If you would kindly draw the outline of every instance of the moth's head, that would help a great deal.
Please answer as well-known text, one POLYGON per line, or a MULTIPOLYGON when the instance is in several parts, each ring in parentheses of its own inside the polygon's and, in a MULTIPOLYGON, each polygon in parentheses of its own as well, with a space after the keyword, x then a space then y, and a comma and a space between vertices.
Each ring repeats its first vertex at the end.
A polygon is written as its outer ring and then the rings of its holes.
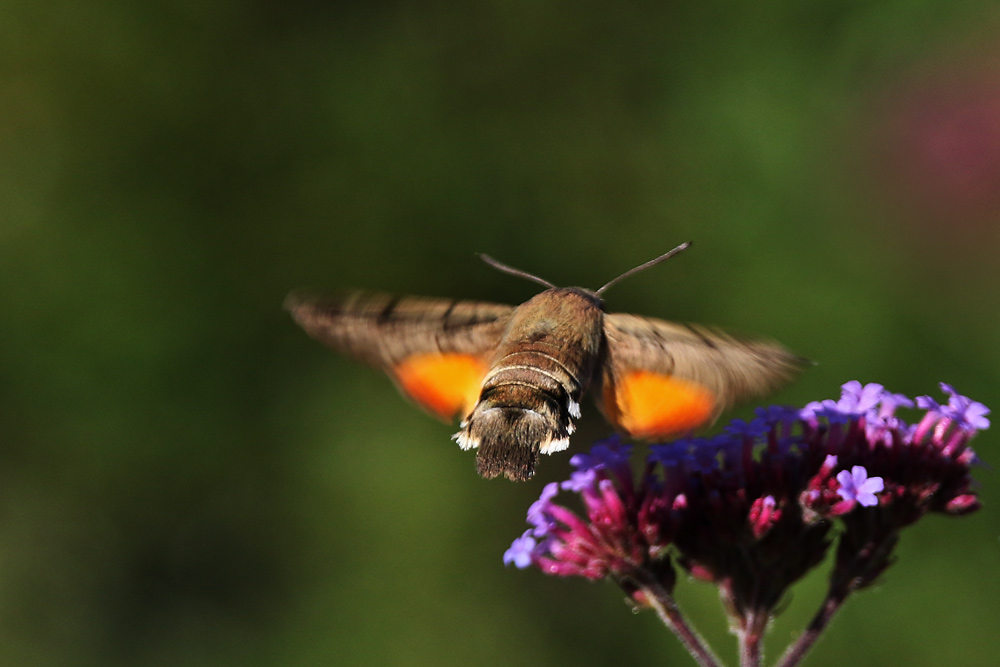
POLYGON ((604 310, 604 302, 597 292, 583 287, 566 287, 564 288, 554 288, 550 291, 553 291, 565 294, 570 294, 590 303, 595 307, 604 310))
POLYGON ((685 242, 660 256, 631 269, 611 280, 597 290, 591 290, 579 287, 557 288, 554 284, 535 275, 507 265, 485 254, 479 254, 480 259, 492 267, 502 272, 527 279, 542 285, 550 290, 561 289, 575 293, 593 300, 596 306, 603 308, 602 294, 612 286, 628 277, 662 262, 677 254, 690 246, 691 242, 685 242))

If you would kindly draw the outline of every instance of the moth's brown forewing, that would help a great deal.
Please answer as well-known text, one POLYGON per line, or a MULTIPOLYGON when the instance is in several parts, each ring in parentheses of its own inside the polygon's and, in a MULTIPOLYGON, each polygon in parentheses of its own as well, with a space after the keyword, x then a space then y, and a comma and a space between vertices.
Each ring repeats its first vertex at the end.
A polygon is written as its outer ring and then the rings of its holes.
POLYGON ((771 391, 794 374, 803 361, 775 343, 738 339, 718 331, 624 314, 606 314, 598 294, 581 288, 550 288, 517 307, 468 301, 429 299, 357 292, 331 298, 291 295, 285 305, 308 334, 333 348, 383 369, 406 395, 442 420, 462 415, 461 429, 454 437, 463 449, 477 448, 477 469, 483 477, 505 476, 518 482, 532 477, 540 453, 550 453, 567 448, 585 391, 593 384, 600 384, 600 406, 610 422, 624 432, 639 438, 658 438, 691 430, 711 420, 732 403, 771 391))
POLYGON ((295 292, 286 299, 285 307, 310 336, 335 349, 385 371, 394 381, 402 392, 438 418, 449 421, 459 414, 465 415, 477 401, 482 380, 492 365, 492 360, 508 320, 515 309, 509 306, 467 301, 394 296, 380 293, 352 292, 333 296, 318 296, 295 292))

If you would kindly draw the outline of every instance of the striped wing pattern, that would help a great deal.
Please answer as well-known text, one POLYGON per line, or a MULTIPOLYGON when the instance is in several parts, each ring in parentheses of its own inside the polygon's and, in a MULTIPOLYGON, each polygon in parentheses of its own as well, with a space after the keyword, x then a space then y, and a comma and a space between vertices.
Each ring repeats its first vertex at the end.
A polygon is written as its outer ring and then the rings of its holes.
POLYGON ((331 347, 373 366, 390 370, 395 368, 404 360, 416 354, 439 353, 447 354, 456 353, 481 356, 490 354, 497 344, 514 309, 510 306, 483 302, 415 297, 399 297, 383 293, 350 292, 340 295, 318 297, 295 292, 286 300, 285 307, 310 336, 331 347))

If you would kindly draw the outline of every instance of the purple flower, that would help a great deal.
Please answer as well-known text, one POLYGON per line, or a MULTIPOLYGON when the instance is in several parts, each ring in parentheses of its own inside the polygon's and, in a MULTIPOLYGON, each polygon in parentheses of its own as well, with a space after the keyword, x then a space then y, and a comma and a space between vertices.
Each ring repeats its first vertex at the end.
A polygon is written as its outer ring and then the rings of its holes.
POLYGON ((874 506, 878 504, 878 500, 875 494, 884 490, 884 483, 882 477, 868 477, 866 468, 862 466, 853 466, 850 472, 843 470, 835 477, 841 486, 837 491, 840 496, 846 500, 853 500, 864 506, 874 506))
POLYGON ((514 540, 510 548, 506 550, 503 556, 503 563, 506 565, 513 564, 519 569, 524 569, 532 564, 532 555, 537 543, 535 539, 531 537, 532 529, 529 529, 522 534, 522 536, 514 540))
POLYGON ((773 406, 760 407, 756 408, 754 412, 757 417, 764 420, 768 425, 784 422, 793 422, 798 420, 800 415, 800 410, 790 406, 780 405, 771 405, 773 406))
POLYGON ((744 436, 753 439, 761 437, 765 435, 769 429, 769 424, 763 419, 759 417, 747 422, 741 419, 734 419, 723 429, 728 433, 739 436, 744 436))
POLYGON ((903 394, 896 394, 886 391, 882 394, 878 413, 880 417, 885 418, 891 417, 895 414, 895 410, 901 407, 912 408, 914 405, 914 401, 903 394))
POLYGON ((800 417, 808 421, 827 420, 830 424, 843 423, 864 417, 869 427, 878 427, 886 424, 893 416, 898 407, 913 407, 913 401, 902 394, 896 394, 886 391, 883 385, 876 383, 871 383, 864 385, 857 381, 851 381, 843 384, 841 397, 838 401, 828 400, 809 403, 800 412, 800 417))
POLYGON ((981 430, 990 427, 990 421, 984 416, 991 412, 986 406, 959 394, 949 385, 941 382, 941 389, 950 396, 948 406, 950 415, 964 430, 981 430))
POLYGON ((837 608, 849 594, 872 584, 891 563, 900 530, 932 511, 958 517, 980 508, 970 471, 979 459, 968 444, 977 431, 989 427, 988 408, 942 385, 950 400, 943 406, 926 396, 916 399, 924 413, 914 426, 895 414, 914 402, 879 385, 851 381, 843 385, 841 399, 813 402, 801 410, 785 407, 758 408, 753 422, 733 421, 721 434, 708 438, 687 438, 652 446, 643 466, 632 465, 630 448, 616 438, 596 444, 589 453, 573 456, 574 471, 569 481, 548 484, 527 514, 530 527, 503 555, 504 562, 522 568, 534 565, 547 574, 614 580, 641 607, 659 598, 658 612, 669 609, 678 566, 697 579, 716 584, 735 629, 763 633, 763 627, 794 583, 822 562, 836 539, 827 602, 837 608), (857 505, 872 509, 856 513, 857 505))
POLYGON ((616 468, 629 465, 632 447, 621 443, 621 438, 615 435, 601 441, 597 442, 587 454, 580 453, 571 457, 570 463, 579 470, 609 468, 616 468))
POLYGON ((957 393, 949 384, 941 383, 941 390, 950 396, 948 405, 940 405, 930 396, 921 396, 917 398, 917 406, 927 411, 923 419, 914 429, 912 440, 920 443, 930 434, 934 441, 945 441, 947 434, 951 433, 951 437, 947 442, 947 450, 951 453, 959 453, 965 449, 966 442, 978 431, 989 427, 990 421, 985 417, 990 411, 986 406, 957 393))
POLYGON ((595 469, 591 468, 578 470, 571 473, 570 479, 560 483, 560 487, 564 490, 573 491, 580 493, 594 485, 596 481, 597 473, 595 469))
POLYGON ((954 420, 963 429, 969 431, 983 430, 990 427, 990 421, 984 416, 991 412, 986 406, 957 393, 948 383, 941 383, 940 386, 943 392, 949 395, 949 401, 947 405, 942 406, 929 396, 921 396, 917 398, 917 406, 934 413, 940 418, 954 420))
POLYGON ((808 403, 799 413, 801 419, 808 421, 816 421, 820 419, 825 419, 831 423, 845 423, 849 420, 849 416, 842 411, 837 402, 830 399, 808 403))
POLYGON ((929 396, 923 395, 916 398, 917 407, 924 410, 935 412, 941 417, 945 417, 942 406, 939 405, 934 399, 929 396))
POLYGON ((685 439, 680 439, 669 443, 653 445, 650 446, 650 458, 660 465, 669 466, 689 465, 695 460, 692 451, 695 445, 691 442, 685 439))
MULTIPOLYGON (((753 422, 734 421, 721 434, 708 438, 689 438, 651 446, 642 473, 633 472, 630 447, 613 438, 597 443, 590 452, 573 456, 574 473, 567 482, 548 484, 527 514, 532 529, 504 556, 513 563, 530 561, 552 574, 585 576, 593 579, 650 566, 669 549, 680 565, 699 578, 730 582, 734 599, 766 609, 787 586, 822 559, 829 544, 824 536, 833 520, 847 520, 857 506, 888 508, 881 524, 895 532, 931 511, 957 515, 971 513, 980 507, 969 472, 978 459, 968 444, 976 429, 988 427, 987 408, 942 385, 950 400, 944 407, 923 396, 916 403, 927 412, 917 426, 909 425, 895 413, 914 404, 907 397, 887 391, 882 385, 849 382, 843 385, 841 399, 813 402, 800 412, 788 407, 760 408, 753 422), (795 552, 797 560, 773 574, 767 600, 741 600, 757 594, 754 582, 740 580, 749 572, 763 572, 764 563, 781 563, 795 552), (567 508, 575 498, 583 511, 567 508), (749 559, 759 564, 739 565, 749 559)), ((888 565, 888 555, 882 552, 859 582, 888 565)))
POLYGON ((851 381, 842 385, 842 397, 837 403, 838 409, 848 414, 862 415, 874 409, 879 403, 885 393, 883 385, 876 383, 864 385, 857 381, 851 381))
POLYGON ((640 509, 643 492, 633 489, 633 477, 628 456, 632 448, 614 442, 595 444, 590 453, 574 455, 572 462, 577 468, 569 481, 546 484, 539 499, 528 510, 528 522, 534 526, 514 542, 504 555, 505 563, 512 562, 519 567, 534 564, 547 573, 563 576, 581 576, 591 579, 600 579, 610 575, 625 576, 647 561, 658 548, 655 543, 661 538, 662 526, 650 524, 651 508, 640 509), (582 502, 584 513, 578 513, 561 504, 556 498, 561 488, 577 496, 582 502))
MULTIPOLYGON (((978 459, 968 444, 976 429, 988 426, 986 407, 942 385, 950 400, 944 407, 923 396, 917 404, 927 412, 917 426, 909 425, 895 413, 914 404, 907 397, 887 391, 880 384, 845 383, 840 400, 813 402, 800 412, 786 407, 761 408, 752 422, 734 421, 721 433, 711 438, 689 438, 652 446, 641 475, 633 472, 630 447, 613 438, 599 443, 589 452, 572 457, 576 469, 566 483, 548 485, 529 511, 532 561, 551 573, 596 578, 648 565, 669 548, 677 551, 679 563, 701 579, 736 582, 749 569, 728 570, 747 558, 768 562, 788 556, 753 555, 760 545, 791 554, 808 535, 813 551, 798 551, 799 565, 784 567, 769 592, 781 590, 822 558, 828 543, 816 537, 834 520, 846 519, 856 506, 893 508, 884 525, 897 531, 930 511, 959 515, 977 510, 979 505, 969 472, 978 459), (578 498, 584 512, 574 512, 555 499, 560 490, 578 498), (869 477, 868 470, 879 470, 879 477, 869 477)), ((869 575, 889 563, 884 558, 868 570, 869 575)), ((745 582, 747 595, 754 590, 752 582, 745 582)))
POLYGON ((535 526, 535 534, 539 536, 546 534, 551 525, 551 519, 548 517, 547 510, 551 505, 551 500, 559 493, 559 485, 556 483, 549 483, 544 487, 540 498, 529 507, 527 514, 527 521, 535 526))

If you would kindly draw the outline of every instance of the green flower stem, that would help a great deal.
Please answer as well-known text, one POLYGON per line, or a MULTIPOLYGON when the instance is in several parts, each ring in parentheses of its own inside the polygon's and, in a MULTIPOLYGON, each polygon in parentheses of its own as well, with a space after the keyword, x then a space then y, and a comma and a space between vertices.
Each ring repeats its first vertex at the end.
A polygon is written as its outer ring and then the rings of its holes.
POLYGON ((641 591, 645 598, 645 602, 655 610, 663 623, 674 633, 701 667, 720 667, 724 664, 714 655, 694 629, 687 623, 670 592, 662 585, 654 574, 640 569, 632 573, 627 580, 619 583, 626 592, 641 591))

